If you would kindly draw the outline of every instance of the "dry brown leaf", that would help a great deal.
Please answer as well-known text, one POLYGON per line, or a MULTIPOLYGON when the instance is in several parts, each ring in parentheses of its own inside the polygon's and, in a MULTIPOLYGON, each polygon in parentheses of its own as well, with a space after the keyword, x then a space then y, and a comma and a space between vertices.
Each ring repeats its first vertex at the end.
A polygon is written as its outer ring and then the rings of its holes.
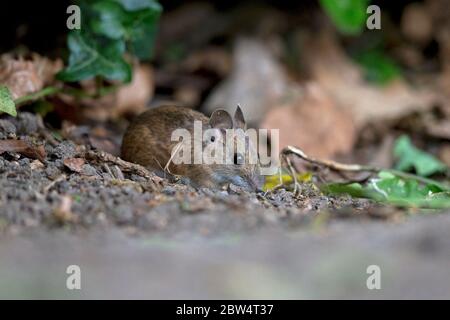
POLYGON ((30 58, 16 57, 11 54, 4 54, 0 56, 0 84, 8 87, 14 99, 33 93, 40 90, 45 86, 53 82, 55 74, 64 66, 61 60, 53 61, 34 53, 30 58))
POLYGON ((401 79, 393 81, 384 87, 372 85, 365 81, 361 69, 347 57, 332 34, 324 33, 319 36, 310 39, 303 45, 305 49, 302 55, 302 61, 309 71, 312 78, 319 83, 337 103, 351 114, 358 129, 363 128, 367 123, 388 120, 396 120, 415 111, 424 111, 442 103, 443 97, 430 87, 414 88, 401 79))
POLYGON ((137 114, 143 111, 153 95, 154 91, 153 69, 148 65, 141 64, 134 67, 133 74, 133 79, 131 83, 120 88, 117 93, 116 97, 117 101, 114 110, 117 116, 119 116, 128 113, 137 114))
POLYGON ((336 154, 349 152, 352 148, 355 140, 355 129, 351 117, 331 100, 321 88, 318 84, 310 83, 305 88, 304 94, 295 98, 289 102, 269 110, 265 118, 260 127, 270 129, 280 129, 280 150, 289 145, 298 146, 307 153, 315 157, 324 158, 330 158, 336 154))
POLYGON ((42 145, 38 146, 34 146, 30 143, 23 140, 6 139, 8 140, 0 140, 0 154, 7 152, 16 152, 30 158, 39 159, 41 162, 45 160, 46 154, 44 147, 42 145))
POLYGON ((65 158, 63 162, 65 166, 71 170, 72 171, 79 173, 81 172, 85 163, 85 160, 82 158, 65 158))
MULTIPOLYGON (((144 111, 147 105, 153 96, 154 88, 153 70, 149 65, 139 64, 135 64, 133 71, 133 78, 131 83, 119 87, 117 90, 99 98, 90 98, 76 99, 72 96, 62 95, 61 98, 68 106, 76 106, 76 110, 81 104, 81 113, 77 114, 78 118, 74 120, 89 119, 99 121, 105 121, 109 119, 115 119, 127 114, 138 114, 144 111)), ((91 94, 95 93, 95 80, 86 80, 81 83, 83 90, 91 94)))
POLYGON ((240 39, 236 44, 233 54, 233 70, 229 77, 213 90, 212 94, 208 97, 204 105, 205 110, 211 114, 216 108, 222 108, 233 114, 236 107, 239 103, 248 123, 259 123, 268 109, 274 105, 278 104, 280 99, 285 96, 289 88, 289 83, 283 69, 281 67, 266 45, 254 39, 240 39))

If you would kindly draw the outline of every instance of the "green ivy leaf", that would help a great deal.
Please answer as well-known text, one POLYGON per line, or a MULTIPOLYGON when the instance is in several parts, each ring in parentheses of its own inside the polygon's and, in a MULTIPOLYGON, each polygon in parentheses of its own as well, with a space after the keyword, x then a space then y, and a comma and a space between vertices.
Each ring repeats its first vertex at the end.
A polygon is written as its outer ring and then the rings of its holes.
POLYGON ((156 11, 160 13, 162 12, 162 8, 160 4, 155 0, 112 0, 122 5, 125 9, 129 11, 133 11, 145 9, 150 9, 154 11, 156 11))
POLYGON ((380 202, 394 205, 404 207, 431 208, 450 208, 450 192, 441 188, 434 184, 420 185, 417 180, 411 179, 403 179, 394 175, 389 176, 380 174, 378 178, 370 180, 366 186, 358 183, 346 184, 335 183, 326 185, 323 190, 330 194, 348 194, 354 197, 371 199, 380 202))
POLYGON ((446 208, 450 207, 450 200, 449 193, 440 188, 436 185, 432 184, 422 185, 416 180, 410 179, 403 179, 399 177, 394 177, 392 178, 376 179, 372 181, 372 185, 368 187, 373 194, 378 193, 378 197, 376 196, 371 198, 396 205, 410 207, 442 208, 446 208))
POLYGON ((159 12, 154 12, 151 10, 143 10, 133 14, 133 20, 130 30, 130 47, 132 51, 138 58, 142 60, 149 59, 152 57, 154 44, 157 32, 157 22, 159 18, 159 12))
POLYGON ((11 94, 9 90, 6 86, 0 86, 0 112, 3 112, 9 114, 13 116, 17 116, 17 113, 14 101, 11 94))
POLYGON ((91 28, 97 34, 113 39, 123 39, 129 44, 132 51, 139 59, 149 59, 152 55, 153 45, 156 35, 158 19, 162 10, 160 5, 155 1, 141 1, 107 0, 103 0, 92 5, 92 9, 98 18, 91 21, 91 28))
POLYGON ((380 84, 386 84, 393 79, 398 78, 401 74, 400 68, 397 65, 393 60, 382 52, 377 50, 372 50, 370 51, 363 52, 356 56, 356 61, 363 66, 366 78, 370 81, 380 84))
POLYGON ((68 34, 68 45, 70 52, 68 67, 58 73, 58 78, 64 81, 73 82, 99 76, 112 80, 118 80, 124 82, 130 82, 132 73, 130 65, 122 58, 125 51, 125 44, 123 40, 100 39, 93 39, 89 34, 78 31, 74 31, 68 34))
POLYGON ((361 33, 365 25, 367 17, 366 12, 370 0, 320 0, 321 6, 328 15, 339 30, 341 32, 345 34, 354 35, 361 33))
POLYGON ((97 14, 98 18, 90 20, 90 26, 96 34, 102 35, 115 40, 118 40, 128 35, 129 31, 127 27, 131 22, 125 11, 121 5, 113 1, 101 1, 94 3, 91 7, 92 11, 97 14))
POLYGON ((443 172, 447 170, 447 166, 433 156, 427 153, 416 148, 411 142, 408 136, 403 135, 396 140, 394 148, 394 156, 398 159, 397 162, 396 167, 398 170, 407 171, 414 169, 418 175, 423 176, 429 176, 433 174, 443 172))

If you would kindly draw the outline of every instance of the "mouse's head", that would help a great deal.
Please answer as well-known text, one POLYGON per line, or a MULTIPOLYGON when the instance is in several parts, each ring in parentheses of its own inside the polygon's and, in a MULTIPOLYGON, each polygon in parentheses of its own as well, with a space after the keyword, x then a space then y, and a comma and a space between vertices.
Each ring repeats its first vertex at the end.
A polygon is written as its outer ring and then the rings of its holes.
POLYGON ((212 157, 217 155, 216 150, 223 150, 223 153, 218 155, 218 159, 224 160, 219 163, 208 164, 212 172, 210 178, 215 185, 222 185, 231 183, 250 191, 261 190, 263 183, 263 178, 260 174, 257 147, 257 137, 256 130, 247 130, 246 123, 241 109, 238 105, 233 117, 226 110, 217 110, 210 116, 209 123, 211 128, 204 137, 204 151, 212 157), (210 152, 212 150, 216 151, 210 152))

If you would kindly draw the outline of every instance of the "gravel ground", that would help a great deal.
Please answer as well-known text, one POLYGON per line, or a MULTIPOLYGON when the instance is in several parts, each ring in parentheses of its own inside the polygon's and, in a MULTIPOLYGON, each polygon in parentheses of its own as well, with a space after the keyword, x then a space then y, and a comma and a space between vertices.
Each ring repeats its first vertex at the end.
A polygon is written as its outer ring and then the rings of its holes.
POLYGON ((24 113, 14 122, 3 121, 1 127, 10 129, 3 131, 3 136, 17 138, 28 141, 34 141, 45 145, 46 157, 41 161, 21 156, 17 153, 5 152, 0 158, 0 183, 2 191, 0 195, 0 229, 4 232, 19 233, 28 228, 43 228, 47 229, 62 227, 75 230, 88 229, 95 226, 123 228, 127 233, 165 234, 177 237, 185 233, 194 233, 215 235, 232 232, 245 232, 263 227, 274 228, 289 228, 309 222, 318 214, 327 211, 334 217, 349 216, 359 217, 377 216, 374 204, 364 200, 353 200, 348 197, 325 197, 308 185, 304 185, 302 196, 296 198, 291 192, 281 189, 267 195, 244 192, 238 189, 230 188, 224 191, 205 189, 198 190, 180 183, 173 183, 155 176, 149 179, 130 172, 123 172, 118 166, 99 161, 88 160, 84 157, 89 146, 77 145, 67 139, 52 144, 44 139, 51 134, 42 127, 40 119, 30 114, 24 113), (75 160, 83 162, 76 165, 75 160))
POLYGON ((81 236, 60 230, 51 232, 34 232, 18 237, 3 237, 0 246, 0 298, 59 298, 70 299, 87 298, 216 299, 224 298, 237 299, 302 299, 319 298, 362 299, 450 298, 450 233, 450 215, 415 216, 403 222, 394 223, 361 221, 334 221, 325 228, 310 230, 300 229, 287 232, 279 230, 267 230, 250 234, 220 236, 212 238, 199 236, 181 240, 150 236, 130 237, 115 229, 101 230, 91 230, 81 236), (66 290, 66 267, 77 264, 81 270, 81 290, 66 290), (369 265, 379 265, 381 272, 381 290, 368 290, 366 286, 367 275, 366 270, 369 265))
POLYGON ((381 207, 365 200, 354 200, 347 197, 325 197, 306 184, 300 198, 283 189, 267 194, 250 194, 231 188, 222 191, 196 190, 189 186, 156 177, 147 178, 113 164, 85 157, 91 146, 78 145, 69 140, 55 140, 37 116, 22 112, 18 119, 0 120, 0 139, 22 139, 33 145, 44 144, 46 153, 45 159, 39 160, 13 152, 4 152, 0 157, 0 298, 312 298, 450 298, 449 243, 450 218, 445 214, 410 215, 392 208, 381 207), (80 292, 65 289, 66 267, 71 264, 80 265, 83 275, 83 288, 80 292), (366 286, 366 267, 371 264, 379 265, 383 273, 381 290, 368 290, 366 286))

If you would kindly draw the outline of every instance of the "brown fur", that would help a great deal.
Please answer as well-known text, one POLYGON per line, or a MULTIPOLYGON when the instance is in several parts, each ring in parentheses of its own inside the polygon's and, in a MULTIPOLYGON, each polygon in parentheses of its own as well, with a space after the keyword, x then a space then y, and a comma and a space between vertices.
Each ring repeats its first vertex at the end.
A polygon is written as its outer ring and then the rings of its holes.
MULTIPOLYGON (((127 130, 123 138, 121 156, 124 160, 140 164, 152 170, 161 172, 170 159, 171 152, 178 143, 171 141, 171 133, 178 128, 184 128, 190 131, 193 137, 194 120, 200 120, 203 124, 203 130, 211 128, 211 122, 218 128, 222 127, 233 121, 227 112, 220 110, 216 113, 220 117, 210 118, 189 108, 170 106, 163 106, 146 111, 137 117, 127 130)), ((248 164, 238 165, 220 165, 216 164, 210 165, 183 164, 177 165, 171 163, 168 170, 173 174, 180 175, 188 178, 193 185, 214 188, 219 188, 225 184, 230 182, 238 176, 243 178, 250 185, 249 189, 258 189, 261 185, 257 171, 257 166, 248 164)), ((243 121, 242 113, 239 108, 238 120, 243 121)))

